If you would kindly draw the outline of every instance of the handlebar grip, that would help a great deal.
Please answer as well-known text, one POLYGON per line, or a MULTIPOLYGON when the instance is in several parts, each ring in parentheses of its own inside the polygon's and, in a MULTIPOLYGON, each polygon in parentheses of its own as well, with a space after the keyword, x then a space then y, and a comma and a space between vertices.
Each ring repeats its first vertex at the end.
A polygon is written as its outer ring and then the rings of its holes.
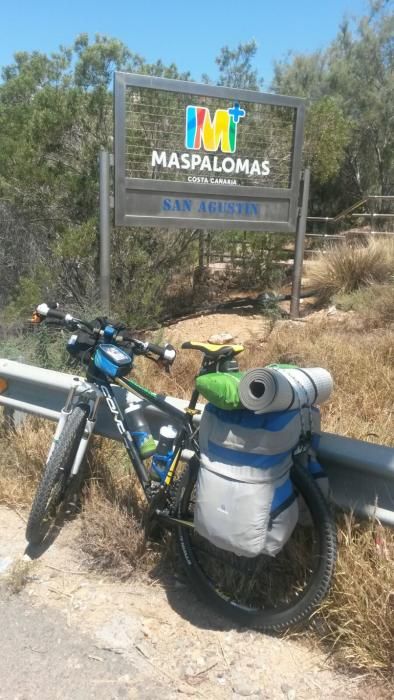
POLYGON ((65 321, 67 314, 64 313, 54 309, 49 309, 46 316, 49 319, 55 319, 61 321, 65 321))
POLYGON ((172 363, 175 359, 176 353, 175 349, 172 345, 168 344, 162 346, 156 345, 152 343, 147 343, 147 350, 157 355, 161 358, 167 361, 172 363))
POLYGON ((152 352, 160 357, 164 358, 164 348, 161 346, 148 342, 147 345, 147 351, 152 352))
POLYGON ((133 343, 135 342, 135 340, 132 335, 129 334, 122 331, 122 333, 118 335, 117 333, 116 338, 116 342, 120 342, 133 343))

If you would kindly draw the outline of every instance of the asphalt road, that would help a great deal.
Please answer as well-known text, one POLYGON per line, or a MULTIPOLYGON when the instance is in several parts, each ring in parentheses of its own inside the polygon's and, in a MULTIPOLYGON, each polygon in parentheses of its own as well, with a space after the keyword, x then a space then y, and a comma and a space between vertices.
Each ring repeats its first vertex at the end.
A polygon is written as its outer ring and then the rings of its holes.
POLYGON ((0 591, 0 700, 61 700, 67 699, 78 700, 116 700, 126 698, 150 699, 158 695, 169 700, 180 696, 176 692, 163 687, 143 665, 137 658, 133 661, 128 654, 115 652, 102 646, 94 639, 73 629, 69 629, 58 612, 46 607, 35 608, 31 606, 28 595, 24 593, 10 596, 3 587, 0 591))

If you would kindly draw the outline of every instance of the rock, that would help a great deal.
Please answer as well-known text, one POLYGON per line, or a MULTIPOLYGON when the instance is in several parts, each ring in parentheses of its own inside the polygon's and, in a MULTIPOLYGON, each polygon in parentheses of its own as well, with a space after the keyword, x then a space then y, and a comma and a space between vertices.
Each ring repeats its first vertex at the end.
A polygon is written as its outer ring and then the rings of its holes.
POLYGON ((281 689, 287 700, 295 700, 296 696, 296 692, 294 688, 285 683, 281 684, 281 689))
POLYGON ((234 340, 234 336, 231 334, 227 332, 221 332, 223 333, 214 334, 209 337, 208 342, 215 344, 224 345, 224 344, 232 342, 234 340))
POLYGON ((102 643, 114 650, 128 650, 135 644, 140 642, 143 638, 142 624, 138 616, 133 616, 129 614, 121 617, 114 616, 105 624, 96 630, 96 635, 102 643))
POLYGON ((242 697, 246 697, 255 696, 259 694, 260 690, 259 684, 257 683, 256 678, 252 678, 245 674, 238 673, 232 677, 232 684, 234 693, 242 697))
POLYGON ((10 557, 0 558, 0 574, 4 574, 11 565, 13 562, 13 561, 10 557))

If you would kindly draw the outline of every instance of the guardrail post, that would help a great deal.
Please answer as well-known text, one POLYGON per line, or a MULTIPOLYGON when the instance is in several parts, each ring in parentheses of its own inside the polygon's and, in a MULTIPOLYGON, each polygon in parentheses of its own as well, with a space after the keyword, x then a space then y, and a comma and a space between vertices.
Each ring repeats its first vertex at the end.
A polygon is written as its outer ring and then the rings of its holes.
POLYGON ((303 175, 303 180, 302 201, 300 214, 298 219, 295 243, 294 263, 290 310, 290 317, 293 319, 299 317, 299 310, 302 272, 304 252, 305 237, 306 229, 309 194, 310 176, 310 169, 306 168, 303 175))

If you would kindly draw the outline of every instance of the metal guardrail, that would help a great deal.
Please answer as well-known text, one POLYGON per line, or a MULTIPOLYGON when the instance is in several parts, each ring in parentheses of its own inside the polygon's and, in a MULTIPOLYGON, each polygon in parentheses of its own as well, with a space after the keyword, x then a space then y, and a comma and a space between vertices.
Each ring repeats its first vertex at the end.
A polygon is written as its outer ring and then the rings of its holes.
MULTIPOLYGON (((351 510, 361 517, 376 517, 384 524, 394 528, 394 449, 387 447, 328 433, 322 433, 318 454, 318 458, 328 473, 334 503, 342 509, 351 510)), ((45 369, 5 359, 0 359, 0 378, 6 379, 7 387, 0 395, 0 405, 18 414, 24 412, 57 421, 69 390, 74 383, 84 381, 81 377, 45 369)), ((154 436, 158 436, 161 425, 166 421, 165 414, 144 400, 118 387, 114 387, 119 403, 124 406, 134 402, 140 402, 154 436)), ((99 409, 95 433, 111 439, 121 440, 115 426, 105 403, 99 409)), ((168 402, 181 408, 186 406, 187 402, 173 397, 167 397, 168 402)))
MULTIPOLYGON (((58 421, 67 396, 72 386, 82 382, 86 385, 86 380, 79 376, 41 368, 35 366, 0 358, 0 378, 4 378, 7 382, 7 389, 0 394, 0 406, 4 406, 9 416, 12 411, 16 424, 20 419, 20 413, 27 413, 54 421, 58 421)), ((133 403, 140 401, 153 434, 158 434, 162 424, 168 421, 164 413, 147 401, 114 385, 113 389, 120 406, 124 408, 133 403)), ((107 438, 120 440, 120 436, 115 426, 110 413, 105 402, 102 402, 98 410, 95 433, 107 438)), ((167 401, 180 408, 184 407, 186 402, 174 397, 167 397, 167 401)))
POLYGON ((376 517, 384 524, 394 528, 394 449, 389 447, 348 438, 329 433, 322 433, 318 454, 319 461, 326 469, 336 505, 345 510, 352 509, 358 515, 362 517, 376 517))

